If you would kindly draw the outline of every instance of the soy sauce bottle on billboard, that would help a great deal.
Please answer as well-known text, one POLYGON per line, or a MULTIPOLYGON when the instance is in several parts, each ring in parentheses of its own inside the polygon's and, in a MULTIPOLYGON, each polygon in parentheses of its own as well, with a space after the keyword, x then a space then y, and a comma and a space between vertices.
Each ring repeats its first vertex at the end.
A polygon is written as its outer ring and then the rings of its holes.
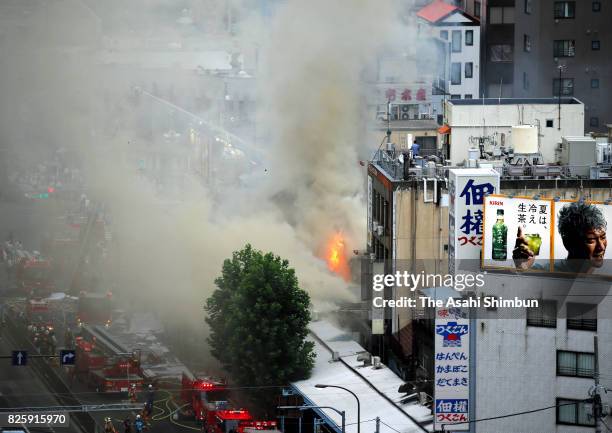
POLYGON ((497 209, 497 220, 492 229, 492 260, 505 261, 507 258, 507 234, 508 228, 504 221, 504 209, 497 209))

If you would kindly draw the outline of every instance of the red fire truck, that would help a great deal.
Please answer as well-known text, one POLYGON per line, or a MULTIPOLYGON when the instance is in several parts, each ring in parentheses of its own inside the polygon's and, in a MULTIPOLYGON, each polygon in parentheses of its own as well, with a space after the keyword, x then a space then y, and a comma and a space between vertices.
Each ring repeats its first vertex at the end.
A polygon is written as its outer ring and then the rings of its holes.
POLYGON ((181 399, 188 408, 181 413, 185 416, 190 416, 203 423, 207 433, 255 433, 255 431, 277 431, 275 421, 256 421, 247 409, 233 409, 229 399, 227 384, 223 381, 207 377, 200 378, 193 375, 188 375, 184 373, 182 377, 181 399))
POLYGON ((7 265, 9 279, 24 296, 38 298, 43 298, 51 294, 54 288, 51 272, 52 269, 50 260, 45 259, 37 252, 31 252, 24 250, 19 242, 10 242, 6 241, 2 247, 2 256, 7 265))
POLYGON ((143 390, 144 380, 138 353, 131 353, 115 342, 105 332, 103 327, 86 325, 81 328, 81 334, 76 340, 76 363, 75 370, 77 377, 99 392, 112 393, 127 392, 134 385, 137 391, 143 390))
POLYGON ((42 329, 53 330, 53 318, 49 303, 45 300, 34 299, 30 299, 26 302, 25 313, 26 325, 29 327, 44 328, 42 329))
POLYGON ((108 326, 111 324, 112 316, 112 293, 81 292, 79 296, 77 318, 77 324, 81 326, 84 325, 101 325, 108 326))

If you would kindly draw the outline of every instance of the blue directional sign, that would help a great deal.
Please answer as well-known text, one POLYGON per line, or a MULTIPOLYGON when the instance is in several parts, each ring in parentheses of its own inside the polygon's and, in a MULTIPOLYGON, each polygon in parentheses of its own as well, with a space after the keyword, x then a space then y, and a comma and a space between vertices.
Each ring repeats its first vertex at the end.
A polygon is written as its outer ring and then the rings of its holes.
POLYGON ((19 351, 13 351, 12 354, 12 365, 15 366, 23 366, 27 365, 27 361, 28 357, 27 355, 27 351, 23 350, 19 351))
POLYGON ((61 365, 74 365, 75 363, 76 356, 75 354, 75 350, 61 350, 60 353, 60 361, 61 365))

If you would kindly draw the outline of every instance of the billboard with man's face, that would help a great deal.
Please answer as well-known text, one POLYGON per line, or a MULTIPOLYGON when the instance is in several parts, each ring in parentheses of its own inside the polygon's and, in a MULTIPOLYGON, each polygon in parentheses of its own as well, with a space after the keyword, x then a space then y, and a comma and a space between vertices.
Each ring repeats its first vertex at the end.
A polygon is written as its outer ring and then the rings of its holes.
POLYGON ((612 251, 607 249, 607 231, 608 221, 612 221, 612 206, 597 202, 540 200, 524 197, 499 196, 488 196, 485 202, 485 221, 484 225, 485 239, 482 258, 483 268, 500 269, 567 274, 588 274, 612 276, 612 251))
POLYGON ((485 202, 484 242, 482 255, 483 267, 488 268, 515 268, 514 251, 518 244, 528 247, 532 253, 529 258, 535 269, 548 270, 550 265, 552 247, 551 229, 553 225, 552 208, 553 204, 552 200, 537 200, 526 197, 509 197, 498 195, 489 195, 485 202))

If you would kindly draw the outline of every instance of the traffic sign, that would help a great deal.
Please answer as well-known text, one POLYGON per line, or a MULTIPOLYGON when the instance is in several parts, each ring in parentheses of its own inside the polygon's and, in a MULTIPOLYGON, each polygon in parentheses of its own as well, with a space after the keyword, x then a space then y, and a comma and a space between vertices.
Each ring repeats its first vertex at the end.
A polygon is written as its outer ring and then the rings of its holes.
POLYGON ((75 354, 75 350, 61 350, 60 353, 60 361, 61 365, 74 365, 75 363, 76 356, 75 354))
POLYGON ((27 365, 27 351, 23 350, 21 351, 13 351, 12 354, 12 365, 15 366, 23 366, 27 365))

